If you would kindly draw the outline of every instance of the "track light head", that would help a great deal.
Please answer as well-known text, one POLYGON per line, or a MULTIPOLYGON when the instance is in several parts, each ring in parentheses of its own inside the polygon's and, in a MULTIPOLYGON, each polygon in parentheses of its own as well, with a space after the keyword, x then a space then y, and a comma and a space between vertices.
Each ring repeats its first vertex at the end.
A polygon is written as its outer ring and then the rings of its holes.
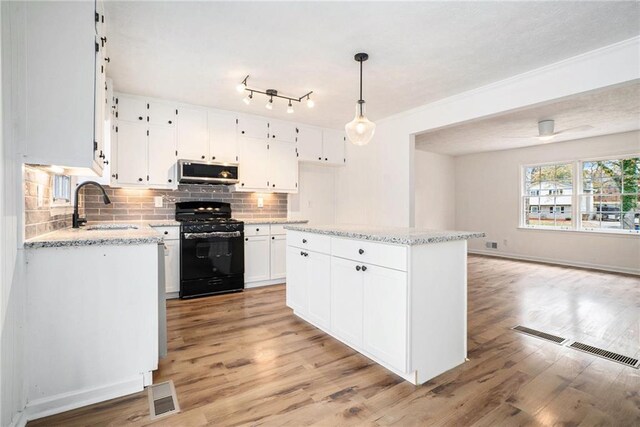
POLYGON ((311 96, 307 96, 307 100, 306 103, 308 108, 313 108, 315 106, 315 102, 309 97, 311 96))
POLYGON ((253 96, 253 92, 250 92, 250 94, 246 96, 243 100, 243 102, 247 105, 249 105, 251 103, 253 96))
POLYGON ((293 106, 291 101, 290 99, 288 105, 287 109, 287 113, 290 114, 294 113, 294 111, 293 106))
POLYGON ((266 105, 265 106, 268 110, 272 110, 273 108, 273 99, 271 96, 270 98, 266 105))

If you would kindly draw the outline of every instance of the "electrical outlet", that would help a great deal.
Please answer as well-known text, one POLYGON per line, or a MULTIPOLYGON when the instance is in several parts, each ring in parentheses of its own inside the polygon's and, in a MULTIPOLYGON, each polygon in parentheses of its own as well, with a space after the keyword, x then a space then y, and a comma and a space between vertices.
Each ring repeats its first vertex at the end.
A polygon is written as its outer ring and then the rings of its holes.
POLYGON ((493 242, 489 241, 485 243, 486 248, 492 249, 496 249, 498 248, 498 244, 497 242, 493 242))
POLYGON ((258 197, 257 202, 257 207, 259 208, 263 208, 264 206, 264 198, 262 197, 258 197))
POLYGON ((155 207, 163 207, 163 197, 161 196, 155 196, 154 199, 154 203, 155 207))
POLYGON ((37 184, 36 191, 37 205, 38 209, 44 206, 44 188, 41 184, 37 184))

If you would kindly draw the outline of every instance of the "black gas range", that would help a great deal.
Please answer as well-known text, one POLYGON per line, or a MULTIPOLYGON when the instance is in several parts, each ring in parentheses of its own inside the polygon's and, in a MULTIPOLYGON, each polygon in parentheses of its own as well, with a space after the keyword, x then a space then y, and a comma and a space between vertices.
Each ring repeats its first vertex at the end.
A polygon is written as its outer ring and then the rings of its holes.
POLYGON ((176 202, 176 220, 181 223, 180 242, 180 298, 191 298, 224 293, 240 291, 244 289, 244 223, 231 218, 231 208, 229 203, 209 201, 176 202))

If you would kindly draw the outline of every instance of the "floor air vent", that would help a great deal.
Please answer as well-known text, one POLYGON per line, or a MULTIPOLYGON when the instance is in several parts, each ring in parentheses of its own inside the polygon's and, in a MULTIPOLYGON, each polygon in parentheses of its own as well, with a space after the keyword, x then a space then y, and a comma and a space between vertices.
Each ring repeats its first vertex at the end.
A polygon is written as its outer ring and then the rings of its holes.
POLYGON ((568 341, 568 339, 557 336, 540 331, 519 325, 512 328, 513 330, 532 336, 539 338, 556 343, 561 345, 568 341))
POLYGON ((578 342, 573 342, 569 347, 609 360, 628 366, 638 369, 640 365, 639 360, 634 358, 605 350, 582 343, 578 342))
POLYGON ((176 413, 180 411, 173 381, 167 381, 167 382, 156 384, 148 387, 148 391, 150 410, 150 415, 151 419, 154 419, 167 416, 176 413))

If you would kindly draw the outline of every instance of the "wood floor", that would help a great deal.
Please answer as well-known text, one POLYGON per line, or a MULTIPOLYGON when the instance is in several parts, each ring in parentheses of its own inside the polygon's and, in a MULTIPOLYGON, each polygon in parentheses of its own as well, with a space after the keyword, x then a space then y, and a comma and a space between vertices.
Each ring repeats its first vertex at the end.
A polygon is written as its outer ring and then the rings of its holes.
MULTIPOLYGON (((154 422, 162 426, 299 425, 400 425, 500 426, 521 425, 640 426, 640 371, 511 331, 516 323, 558 334, 629 355, 640 356, 640 278, 628 276, 477 256, 469 257, 469 361, 421 386, 413 386, 296 317, 285 305, 285 286, 261 288, 231 295, 168 303, 169 353, 154 377, 155 382, 174 380, 182 413, 154 422)), ((29 426, 150 425, 146 391, 31 422, 29 426)))

